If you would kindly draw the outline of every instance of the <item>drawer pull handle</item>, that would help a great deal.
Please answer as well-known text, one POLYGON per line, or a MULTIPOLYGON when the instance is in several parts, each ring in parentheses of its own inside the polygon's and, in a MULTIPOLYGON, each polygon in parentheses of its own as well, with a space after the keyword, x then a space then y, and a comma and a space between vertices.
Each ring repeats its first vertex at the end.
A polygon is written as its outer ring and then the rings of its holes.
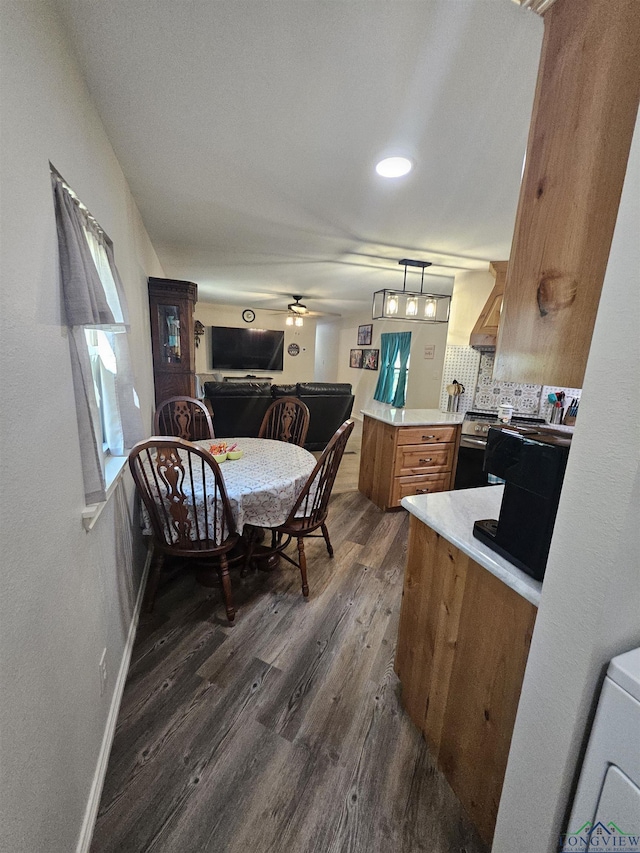
POLYGON ((422 438, 423 441, 427 441, 428 440, 433 439, 437 436, 433 435, 423 435, 422 438))
POLYGON ((421 464, 425 464, 431 462, 432 460, 432 458, 430 457, 428 458, 423 458, 419 459, 419 461, 421 464))
POLYGON ((427 488, 423 488, 421 489, 416 489, 416 494, 423 494, 428 493, 429 489, 427 488))

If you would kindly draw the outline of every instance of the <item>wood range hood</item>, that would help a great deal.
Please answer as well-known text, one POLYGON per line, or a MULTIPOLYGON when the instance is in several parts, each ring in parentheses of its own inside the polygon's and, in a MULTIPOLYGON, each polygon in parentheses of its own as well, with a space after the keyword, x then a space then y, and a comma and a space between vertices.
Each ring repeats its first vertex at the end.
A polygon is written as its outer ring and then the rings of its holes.
POLYGON ((500 317, 504 293, 508 261, 492 261, 488 266, 495 279, 495 284, 470 335, 470 346, 483 351, 494 351, 496 348, 500 317))

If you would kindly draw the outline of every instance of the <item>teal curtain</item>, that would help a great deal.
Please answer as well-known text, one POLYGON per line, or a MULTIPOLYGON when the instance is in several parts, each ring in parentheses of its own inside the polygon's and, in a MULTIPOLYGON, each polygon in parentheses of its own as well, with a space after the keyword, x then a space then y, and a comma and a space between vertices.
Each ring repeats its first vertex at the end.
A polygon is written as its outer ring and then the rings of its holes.
POLYGON ((411 332, 402 332, 396 334, 398 340, 398 348, 400 356, 400 363, 398 381, 392 403, 395 407, 404 407, 406 397, 407 367, 410 354, 411 336, 411 332))
POLYGON ((374 395, 374 399, 381 402, 393 404, 398 407, 403 407, 405 400, 406 378, 406 371, 410 350, 411 332, 381 334, 381 348, 380 371, 374 395), (396 388, 394 367, 399 354, 400 358, 400 373, 396 388))

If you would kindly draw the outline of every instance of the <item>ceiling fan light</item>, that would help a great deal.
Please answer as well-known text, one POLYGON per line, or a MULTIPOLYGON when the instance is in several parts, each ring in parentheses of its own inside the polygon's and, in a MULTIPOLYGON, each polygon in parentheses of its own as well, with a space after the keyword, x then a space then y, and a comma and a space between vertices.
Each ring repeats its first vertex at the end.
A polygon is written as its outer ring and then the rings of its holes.
POLYGON ((289 326, 293 326, 294 324, 294 319, 292 315, 288 315, 286 319, 286 325, 289 326))
POLYGON ((301 316, 296 316, 294 322, 295 326, 300 327, 302 327, 304 323, 303 317, 301 316))
POLYGON ((405 175, 410 172, 413 166, 412 161, 405 157, 393 156, 384 159, 377 163, 376 168, 377 174, 383 177, 390 178, 400 177, 405 175))

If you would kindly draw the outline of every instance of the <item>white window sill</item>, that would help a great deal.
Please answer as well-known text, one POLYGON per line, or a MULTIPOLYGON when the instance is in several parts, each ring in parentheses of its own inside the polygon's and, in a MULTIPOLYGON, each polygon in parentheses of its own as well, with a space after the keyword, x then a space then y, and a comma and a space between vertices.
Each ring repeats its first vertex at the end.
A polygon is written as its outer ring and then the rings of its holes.
POLYGON ((94 526, 102 511, 107 504, 117 485, 122 476, 127 460, 128 456, 108 456, 105 460, 105 468, 106 500, 102 502, 91 505, 85 507, 82 513, 82 522, 86 531, 90 531, 94 526))

